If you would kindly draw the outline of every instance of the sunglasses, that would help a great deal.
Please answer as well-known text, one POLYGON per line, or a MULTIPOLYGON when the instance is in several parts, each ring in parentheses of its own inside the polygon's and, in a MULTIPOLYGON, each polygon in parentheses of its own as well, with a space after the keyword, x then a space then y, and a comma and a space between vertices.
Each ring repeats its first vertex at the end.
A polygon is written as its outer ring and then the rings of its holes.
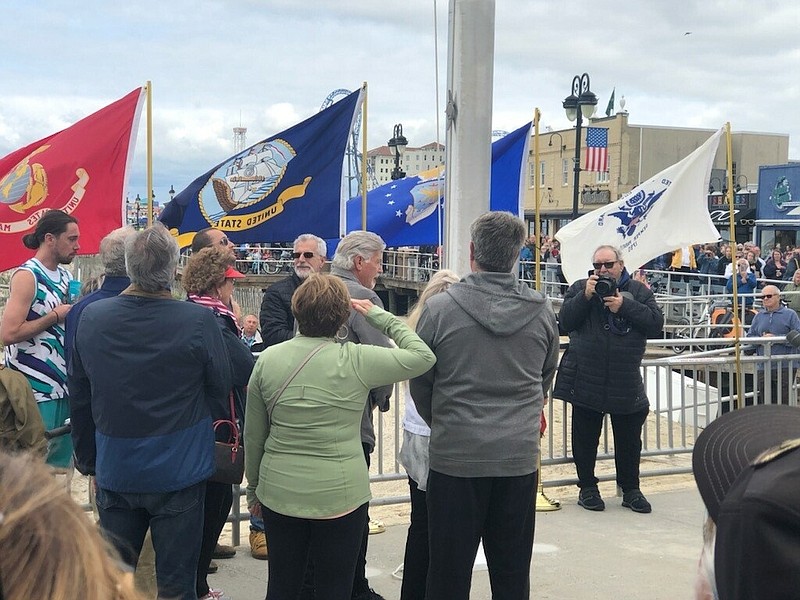
POLYGON ((775 296, 775 294, 762 294, 760 298, 769 299, 775 296))
POLYGON ((299 259, 301 256, 306 259, 310 259, 314 257, 315 253, 310 251, 306 251, 304 252, 293 252, 292 255, 293 259, 299 259))
POLYGON ((609 261, 605 262, 594 262, 592 263, 595 270, 599 270, 603 267, 604 267, 608 270, 609 270, 614 267, 614 265, 619 261, 609 261))

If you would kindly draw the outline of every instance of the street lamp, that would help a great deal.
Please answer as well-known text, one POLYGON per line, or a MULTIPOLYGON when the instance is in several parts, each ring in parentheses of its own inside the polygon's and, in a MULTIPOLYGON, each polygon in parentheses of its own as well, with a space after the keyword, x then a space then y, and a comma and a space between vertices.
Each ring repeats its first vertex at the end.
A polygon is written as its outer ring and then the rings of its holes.
POLYGON ((563 104, 567 117, 571 122, 576 120, 576 135, 574 165, 573 201, 572 214, 572 220, 578 218, 578 200, 579 196, 580 164, 581 133, 583 118, 589 119, 594 113, 598 101, 597 97, 590 89, 590 79, 588 73, 573 78, 571 95, 564 99, 563 104))
POLYGON ((565 149, 565 145, 563 143, 563 138, 561 134, 557 132, 554 132, 550 134, 548 145, 549 147, 553 147, 553 137, 558 135, 559 141, 559 150, 560 156, 563 156, 563 150, 565 149))
POLYGON ((140 195, 137 193, 134 204, 135 213, 136 219, 135 223, 135 227, 138 231, 140 228, 140 220, 141 200, 140 195))
POLYGON ((168 192, 170 199, 171 202, 176 193, 172 184, 168 192))
POLYGON ((389 151, 394 154, 394 160, 395 166, 391 173, 391 179, 394 180, 404 178, 407 174, 401 170, 400 165, 401 158, 408 144, 408 140, 403 135, 402 124, 395 124, 393 132, 393 136, 388 143, 389 151))

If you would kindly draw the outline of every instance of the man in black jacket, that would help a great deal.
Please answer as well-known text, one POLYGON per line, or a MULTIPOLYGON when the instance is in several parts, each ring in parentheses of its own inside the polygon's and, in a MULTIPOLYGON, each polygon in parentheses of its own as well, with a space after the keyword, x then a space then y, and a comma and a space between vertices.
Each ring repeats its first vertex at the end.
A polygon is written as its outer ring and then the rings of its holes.
POLYGON ((580 488, 578 504, 588 510, 601 511, 606 507, 597 488, 598 480, 594 472, 600 435, 605 414, 610 414, 613 429, 617 483, 623 490, 623 506, 640 513, 651 513, 651 506, 639 489, 639 465, 641 450, 641 431, 650 409, 640 371, 640 363, 645 351, 646 339, 659 336, 665 320, 652 292, 643 284, 632 279, 625 268, 620 251, 613 246, 597 247, 592 261, 594 269, 587 278, 573 283, 568 290, 559 314, 560 326, 570 335, 570 344, 560 363, 553 396, 572 403, 572 447, 580 488))
POLYGON ((291 309, 291 302, 294 292, 304 280, 312 273, 320 272, 326 261, 327 247, 324 240, 312 234, 302 234, 294 242, 292 255, 294 263, 294 271, 292 275, 274 284, 267 289, 262 300, 259 318, 263 340, 265 348, 290 339, 294 336, 294 319, 291 309))

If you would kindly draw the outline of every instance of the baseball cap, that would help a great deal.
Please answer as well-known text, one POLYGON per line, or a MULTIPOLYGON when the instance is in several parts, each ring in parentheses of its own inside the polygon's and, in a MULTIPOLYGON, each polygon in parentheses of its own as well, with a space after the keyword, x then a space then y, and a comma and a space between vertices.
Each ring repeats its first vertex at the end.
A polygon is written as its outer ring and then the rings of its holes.
POLYGON ((234 268, 232 266, 228 266, 224 274, 224 279, 232 279, 245 278, 246 276, 238 271, 234 268))
MULTIPOLYGON (((777 447, 785 441, 800 438, 800 408, 786 405, 757 405, 726 413, 715 420, 699 435, 694 445, 692 462, 694 475, 700 494, 711 517, 717 522, 720 510, 720 506, 737 478, 766 451, 777 447)), ((796 496, 800 498, 800 489, 796 496)))
POLYGON ((800 495, 800 407, 780 405, 760 405, 744 408, 724 415, 712 422, 698 438, 693 453, 693 471, 703 500, 716 525, 716 540, 714 550, 714 576, 719 599, 727 600, 751 600, 755 599, 784 600, 795 599, 800 588, 800 513, 797 500, 800 495))

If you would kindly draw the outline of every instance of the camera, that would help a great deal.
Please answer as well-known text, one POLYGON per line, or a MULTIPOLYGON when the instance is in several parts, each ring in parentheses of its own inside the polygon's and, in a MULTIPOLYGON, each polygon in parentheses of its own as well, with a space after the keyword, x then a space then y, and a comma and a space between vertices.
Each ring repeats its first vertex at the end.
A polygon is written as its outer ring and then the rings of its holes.
POLYGON ((617 283, 615 278, 604 275, 600 275, 595 285, 595 292, 599 297, 603 298, 615 295, 617 290, 617 283))

